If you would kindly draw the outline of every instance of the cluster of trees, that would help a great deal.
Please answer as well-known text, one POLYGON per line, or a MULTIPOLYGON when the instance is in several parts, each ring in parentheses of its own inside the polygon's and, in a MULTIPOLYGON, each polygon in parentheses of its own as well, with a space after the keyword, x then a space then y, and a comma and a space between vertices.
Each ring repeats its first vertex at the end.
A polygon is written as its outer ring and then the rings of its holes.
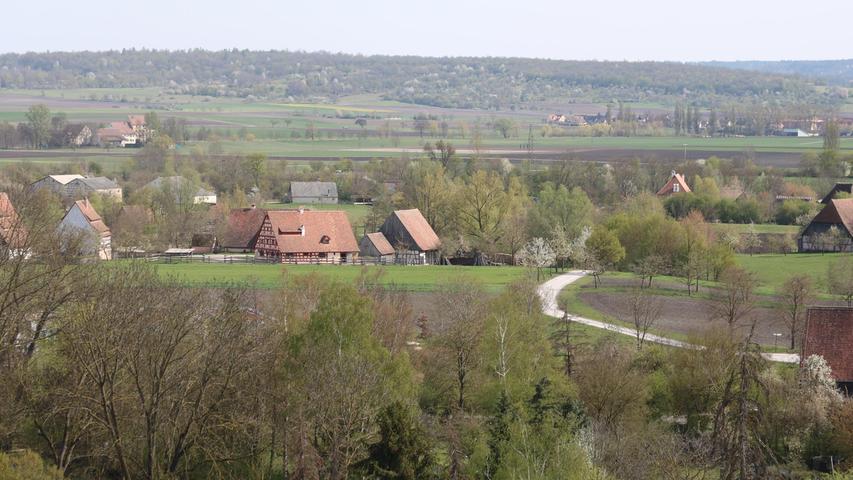
POLYGON ((808 80, 798 77, 681 63, 569 61, 511 58, 449 58, 370 56, 307 52, 230 50, 216 51, 191 50, 187 51, 131 50, 99 52, 56 52, 0 55, 0 88, 79 88, 164 87, 176 92, 202 95, 332 100, 341 96, 368 93, 384 94, 386 98, 418 104, 458 108, 530 108, 546 103, 571 100, 606 102, 619 98, 634 102, 653 101, 672 103, 688 90, 700 105, 711 106, 739 100, 756 98, 774 103, 802 102, 816 105, 837 103, 838 95, 818 92, 808 80))

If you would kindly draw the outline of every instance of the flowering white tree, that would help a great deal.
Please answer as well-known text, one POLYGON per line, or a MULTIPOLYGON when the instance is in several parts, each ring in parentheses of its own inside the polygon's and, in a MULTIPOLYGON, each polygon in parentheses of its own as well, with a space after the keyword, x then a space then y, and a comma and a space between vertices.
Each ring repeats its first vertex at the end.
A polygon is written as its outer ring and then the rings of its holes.
POLYGON ((537 273, 537 281, 539 281, 541 269, 551 266, 556 261, 556 255, 554 250, 551 246, 548 241, 540 237, 536 237, 527 243, 521 250, 518 255, 519 262, 523 265, 531 268, 535 268, 537 273))

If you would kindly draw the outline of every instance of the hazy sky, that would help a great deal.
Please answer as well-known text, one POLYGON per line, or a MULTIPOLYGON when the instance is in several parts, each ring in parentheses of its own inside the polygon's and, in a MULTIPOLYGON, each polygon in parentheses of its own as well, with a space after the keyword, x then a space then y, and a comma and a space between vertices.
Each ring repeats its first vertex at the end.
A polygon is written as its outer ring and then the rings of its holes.
POLYGON ((216 49, 231 48, 309 50, 372 54, 399 54, 445 56, 515 56, 572 59, 633 60, 835 59, 853 57, 853 0, 681 0, 546 0, 424 0, 420 1, 384 0, 276 0, 146 0, 140 1, 90 0, 74 3, 56 0, 3 0, 0 52, 119 49, 137 47, 177 49, 194 48, 216 49))

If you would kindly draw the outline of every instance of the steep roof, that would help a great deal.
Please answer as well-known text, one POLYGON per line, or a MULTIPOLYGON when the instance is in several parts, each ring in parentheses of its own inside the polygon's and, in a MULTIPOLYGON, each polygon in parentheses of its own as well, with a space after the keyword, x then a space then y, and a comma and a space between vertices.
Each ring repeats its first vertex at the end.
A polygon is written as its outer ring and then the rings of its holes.
POLYGON ((831 368, 833 376, 838 382, 853 382, 853 308, 847 307, 813 307, 808 309, 806 323, 802 358, 804 359, 811 355, 822 355, 831 368))
POLYGON ((679 174, 672 170, 670 178, 666 184, 657 192, 657 195, 668 195, 674 193, 673 185, 678 183, 679 187, 679 193, 686 192, 691 192, 691 190, 684 179, 683 175, 679 174))
POLYGON ((394 253, 395 251, 382 232, 376 232, 374 233, 369 233, 365 236, 371 243, 377 252, 381 255, 389 255, 394 253))
POLYGON ((265 210, 252 207, 253 208, 244 208, 232 209, 227 217, 226 230, 220 243, 222 247, 229 248, 236 248, 249 249, 254 248, 254 244, 257 237, 262 226, 267 212, 265 210))
POLYGON ((393 215, 397 217, 421 251, 430 251, 440 249, 440 241, 437 235, 418 209, 411 209, 407 210, 396 210, 393 215))
POLYGON ((853 198, 848 199, 831 199, 827 204, 813 219, 811 223, 819 223, 839 225, 843 225, 847 230, 850 235, 853 235, 853 198))
POLYGON ((25 246, 27 237, 27 231, 21 222, 6 192, 0 192, 0 239, 9 247, 14 249, 25 246))
POLYGON ((849 194, 853 193, 853 183, 836 183, 834 186, 823 199, 820 200, 820 203, 826 204, 838 193, 845 193, 849 194))
POLYGON ((291 182, 290 189, 291 197, 315 197, 319 198, 328 197, 338 197, 337 187, 335 182, 291 182))
POLYGON ((75 180, 84 184, 88 187, 94 190, 103 190, 116 189, 121 188, 116 182, 106 177, 100 176, 102 177, 88 177, 82 178, 75 180))
POLYGON ((145 116, 143 115, 128 115, 128 123, 132 126, 145 126, 146 122, 145 121, 145 116))
POLYGON ((342 211, 314 211, 301 209, 299 210, 280 210, 267 212, 273 231, 276 236, 279 251, 284 253, 325 252, 359 252, 359 247, 346 214, 342 211))
POLYGON ((88 199, 77 200, 74 205, 78 208, 95 231, 102 237, 106 237, 111 235, 110 229, 105 224, 100 216, 91 204, 88 199))
POLYGON ((123 134, 130 134, 134 133, 130 125, 126 122, 111 122, 108 128, 115 130, 123 134))
POLYGON ((75 174, 65 174, 61 175, 49 175, 43 178, 50 178, 60 184, 65 185, 74 180, 85 178, 81 175, 75 174))

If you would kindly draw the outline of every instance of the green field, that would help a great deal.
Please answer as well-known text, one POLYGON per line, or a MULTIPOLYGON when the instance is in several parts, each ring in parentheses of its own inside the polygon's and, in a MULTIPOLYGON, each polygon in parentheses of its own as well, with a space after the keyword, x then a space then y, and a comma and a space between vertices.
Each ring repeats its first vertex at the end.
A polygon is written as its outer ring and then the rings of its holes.
POLYGON ((342 265, 290 265, 286 266, 263 264, 215 264, 184 263, 180 264, 159 264, 155 267, 162 276, 172 276, 187 283, 201 285, 205 284, 220 285, 231 283, 251 283, 263 288, 274 288, 280 285, 283 273, 298 275, 316 273, 347 283, 353 283, 364 272, 371 273, 381 269, 383 274, 379 282, 386 285, 394 285, 406 291, 434 291, 456 279, 469 279, 483 286, 486 291, 496 293, 509 284, 526 277, 531 271, 522 267, 469 267, 447 266, 367 266, 363 267, 342 265))
POLYGON ((730 230, 736 233, 743 234, 748 233, 752 227, 756 233, 769 234, 796 234, 800 231, 800 226, 794 225, 758 224, 750 225, 751 224, 731 224, 715 223, 710 225, 716 231, 730 230))
POLYGON ((839 259, 848 254, 793 254, 787 255, 773 254, 751 255, 738 255, 737 262, 743 267, 755 273, 763 289, 777 289, 789 278, 796 274, 808 274, 814 279, 819 290, 824 290, 823 286, 826 278, 828 266, 839 259))

